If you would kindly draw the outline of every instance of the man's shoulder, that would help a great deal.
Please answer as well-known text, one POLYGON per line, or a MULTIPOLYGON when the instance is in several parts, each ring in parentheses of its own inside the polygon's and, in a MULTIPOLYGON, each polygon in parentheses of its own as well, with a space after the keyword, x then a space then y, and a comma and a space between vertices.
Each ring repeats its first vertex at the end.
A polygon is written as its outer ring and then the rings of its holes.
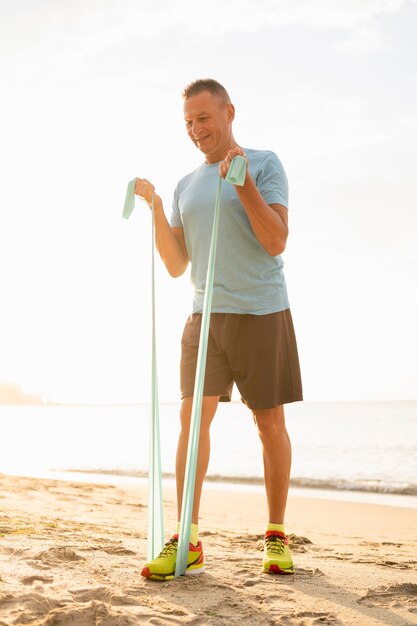
POLYGON ((259 156, 260 158, 264 158, 269 155, 276 155, 274 151, 264 149, 244 148, 245 153, 251 154, 253 156, 259 156))
POLYGON ((275 151, 270 150, 260 149, 244 148, 244 151, 248 158, 249 162, 255 162, 260 165, 265 161, 280 161, 275 151))
POLYGON ((245 153, 247 156, 249 164, 249 168, 253 176, 256 181, 263 177, 269 178, 272 176, 277 176, 284 179, 286 178, 284 167, 276 152, 269 150, 265 150, 245 149, 245 153))

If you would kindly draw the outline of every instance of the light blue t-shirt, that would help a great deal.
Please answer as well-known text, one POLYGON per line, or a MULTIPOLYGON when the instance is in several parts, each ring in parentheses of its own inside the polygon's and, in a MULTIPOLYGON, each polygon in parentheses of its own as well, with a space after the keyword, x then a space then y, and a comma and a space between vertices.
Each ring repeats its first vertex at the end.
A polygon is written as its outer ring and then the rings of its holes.
MULTIPOLYGON (((263 315, 288 309, 289 305, 281 256, 270 256, 255 237, 248 218, 233 185, 223 180, 221 188, 221 197, 217 251, 212 302, 212 312, 263 315)), ((193 313, 202 312, 210 244, 220 163, 204 164, 180 180, 174 193, 170 226, 183 228, 188 256, 191 262, 191 281, 194 288, 193 313)), ((245 149, 249 172, 267 204, 278 203, 288 207, 288 182, 283 166, 275 153, 269 151, 245 149)))

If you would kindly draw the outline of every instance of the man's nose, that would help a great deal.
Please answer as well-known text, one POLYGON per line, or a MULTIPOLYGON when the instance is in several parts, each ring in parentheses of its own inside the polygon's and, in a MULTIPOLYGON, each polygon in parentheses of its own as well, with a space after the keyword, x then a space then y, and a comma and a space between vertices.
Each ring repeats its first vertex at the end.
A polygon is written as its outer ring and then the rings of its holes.
POLYGON ((197 138, 200 132, 201 126, 202 125, 196 122, 193 122, 192 126, 191 131, 194 137, 197 138))

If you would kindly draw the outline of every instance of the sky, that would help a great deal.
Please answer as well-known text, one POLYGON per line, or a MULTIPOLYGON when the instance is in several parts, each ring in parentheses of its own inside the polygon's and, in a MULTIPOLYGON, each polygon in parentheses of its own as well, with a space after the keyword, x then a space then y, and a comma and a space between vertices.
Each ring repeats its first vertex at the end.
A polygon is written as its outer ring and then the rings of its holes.
MULTIPOLYGON (((221 0, 141 0, 1 0, 0 5, 0 174, 0 381, 20 384, 25 390, 56 402, 148 402, 150 398, 151 319, 150 314, 151 222, 149 209, 138 201, 128 222, 121 217, 127 182, 135 176, 150 178, 162 197, 168 216, 175 183, 204 160, 187 136, 184 127, 181 92, 186 84, 201 77, 213 77, 225 85, 237 110, 233 133, 240 146, 276 151, 286 169, 290 188, 290 236, 283 257, 291 308, 296 331, 306 400, 417 400, 417 240, 417 1, 408 0, 221 0)), ((158 258, 156 270, 158 359, 160 396, 162 401, 178 401, 180 342, 183 325, 191 310, 192 294, 188 273, 179 279, 170 278, 158 258)))

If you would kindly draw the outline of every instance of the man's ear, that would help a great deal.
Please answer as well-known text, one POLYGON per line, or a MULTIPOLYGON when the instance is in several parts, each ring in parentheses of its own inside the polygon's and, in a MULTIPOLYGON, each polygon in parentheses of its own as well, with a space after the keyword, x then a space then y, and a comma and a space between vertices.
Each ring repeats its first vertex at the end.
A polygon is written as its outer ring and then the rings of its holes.
POLYGON ((235 108, 233 104, 229 103, 226 105, 227 109, 229 118, 230 123, 231 122, 234 120, 235 116, 235 108))

